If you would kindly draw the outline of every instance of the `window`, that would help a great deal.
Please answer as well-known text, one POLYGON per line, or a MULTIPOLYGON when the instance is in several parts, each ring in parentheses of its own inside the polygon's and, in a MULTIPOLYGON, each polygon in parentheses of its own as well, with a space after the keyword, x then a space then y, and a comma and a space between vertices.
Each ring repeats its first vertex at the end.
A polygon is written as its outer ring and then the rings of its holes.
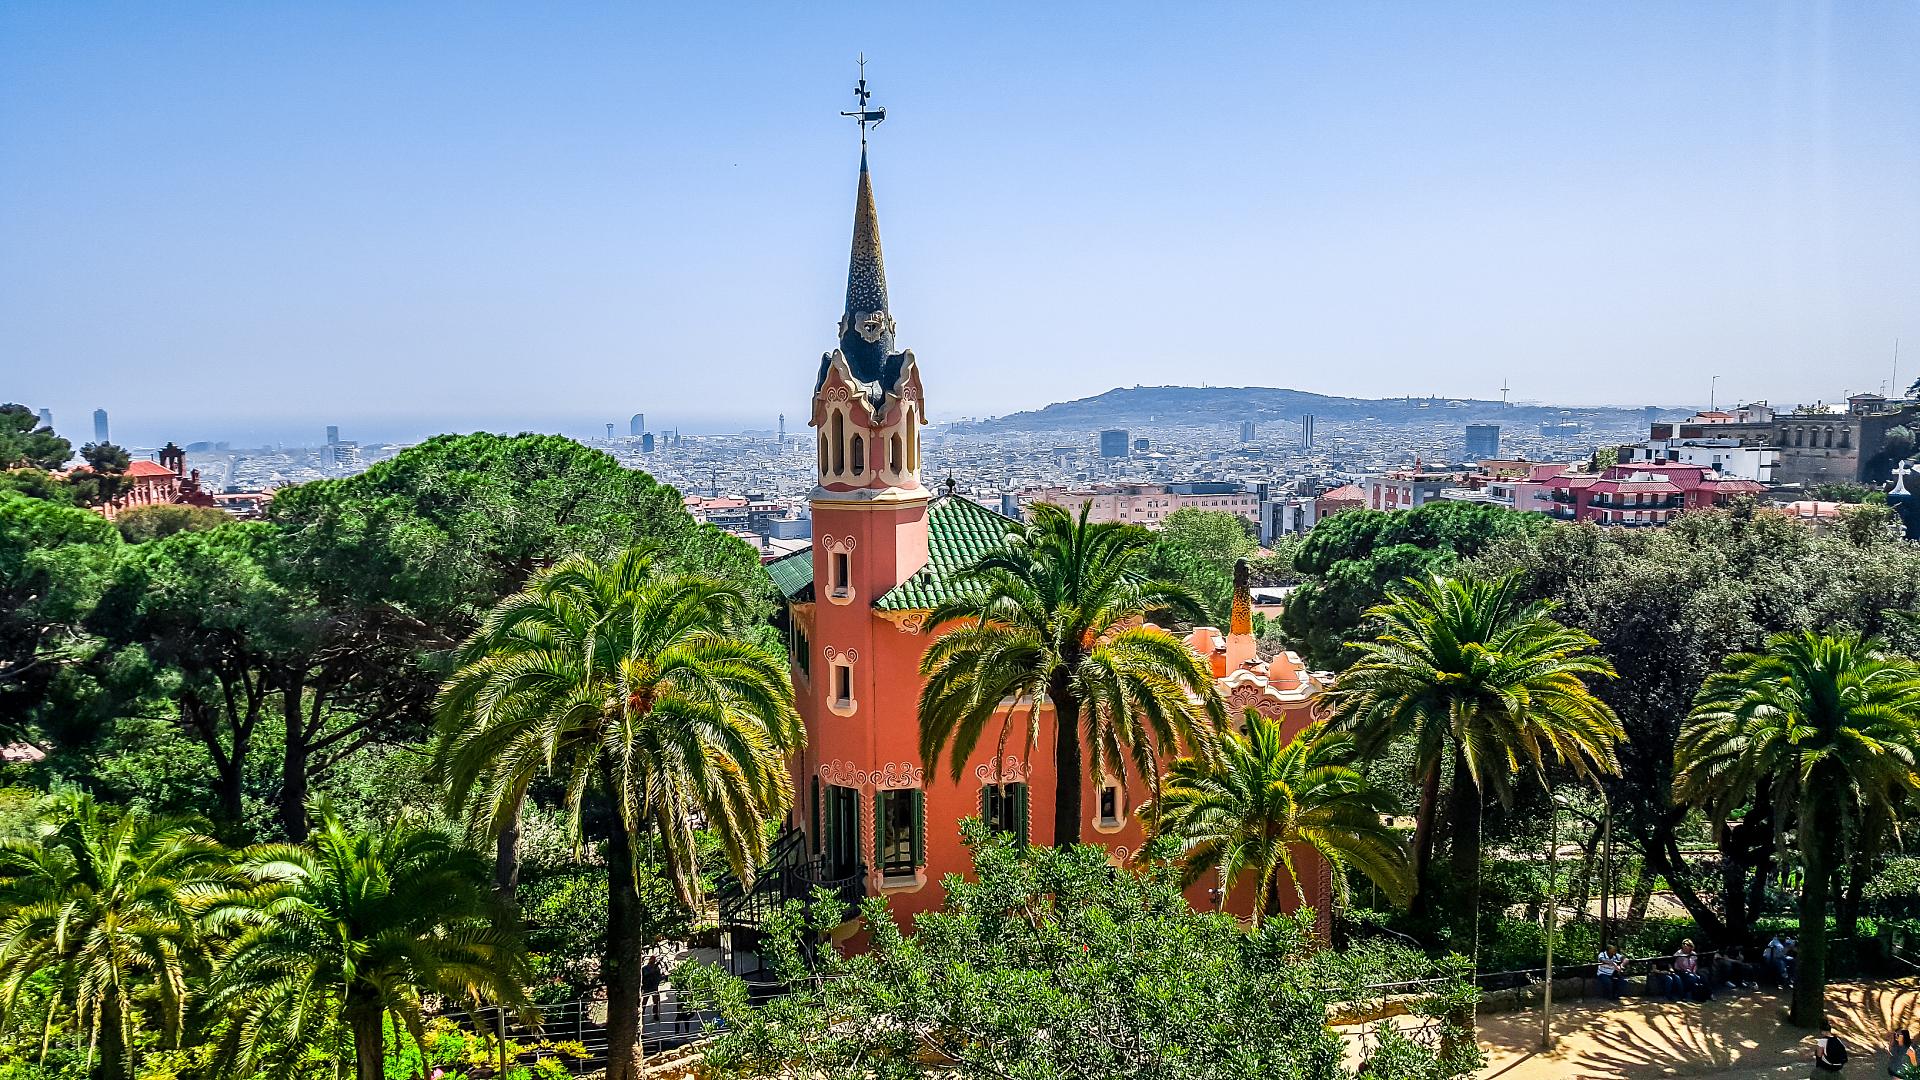
POLYGON ((920 866, 924 865, 924 791, 917 789, 880 790, 876 796, 876 819, 879 825, 879 859, 883 876, 890 878, 912 877, 920 866))
POLYGON ((828 437, 824 429, 818 436, 818 473, 823 476, 829 471, 828 437))
POLYGON ((831 558, 832 573, 831 578, 832 590, 835 596, 846 596, 850 589, 850 552, 833 552, 831 558))
POLYGON ((794 664, 799 672, 803 677, 810 677, 810 644, 805 632, 796 627, 792 635, 792 652, 794 664))
POLYGON ((904 463, 903 446, 903 440, 900 434, 896 433, 891 437, 890 444, 889 467, 893 473, 898 474, 902 471, 904 463))
POLYGON ((1024 783, 1008 783, 983 785, 981 797, 981 816, 983 821, 994 831, 1012 833, 1017 844, 1024 846, 1028 843, 1028 786, 1024 783))
POLYGON ((1107 783, 1100 788, 1098 797, 1099 823, 1104 826, 1117 826, 1120 822, 1119 802, 1121 793, 1118 785, 1107 783))
POLYGON ((843 708, 848 707, 852 702, 851 665, 845 664, 835 664, 834 669, 834 696, 837 705, 843 708))
POLYGON ((844 415, 837 411, 832 415, 831 426, 831 437, 833 473, 837 475, 844 473, 844 415))
POLYGON ((865 441, 861 435, 855 434, 852 439, 851 457, 852 461, 852 471, 855 476, 863 473, 865 465, 865 441))

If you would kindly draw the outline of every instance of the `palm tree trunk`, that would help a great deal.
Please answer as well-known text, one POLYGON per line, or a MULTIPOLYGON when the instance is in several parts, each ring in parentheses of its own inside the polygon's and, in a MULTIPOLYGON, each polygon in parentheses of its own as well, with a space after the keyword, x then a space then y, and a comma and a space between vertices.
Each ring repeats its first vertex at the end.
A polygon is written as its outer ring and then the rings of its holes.
POLYGON ((1830 812, 1803 805, 1799 833, 1805 880, 1800 897, 1800 932, 1789 1021, 1802 1028, 1817 1029, 1823 1021, 1828 944, 1826 922, 1830 900, 1832 865, 1827 847, 1835 833, 1829 827, 1830 812))
POLYGON ((1470 935, 1477 915, 1477 887, 1481 850, 1481 811, 1482 795, 1466 765, 1463 755, 1457 755, 1452 790, 1452 831, 1449 874, 1455 888, 1472 888, 1475 898, 1473 905, 1457 905, 1456 941, 1470 935))
POLYGON ((131 1074, 127 1057, 128 1043, 126 1021, 118 986, 108 985, 101 1000, 99 1024, 100 1069, 99 1074, 101 1080, 125 1080, 131 1074))
POLYGON ((377 1002, 350 1001, 345 1013, 354 1044, 356 1080, 384 1080, 384 1034, 383 1029, 384 1011, 377 1002))
POLYGON ((1055 789, 1054 810, 1054 847, 1059 848, 1070 847, 1081 842, 1083 809, 1083 754, 1080 739, 1080 704, 1070 690, 1066 676, 1062 673, 1050 681, 1049 695, 1054 707, 1056 730, 1054 752, 1055 789))
POLYGON ((633 841, 622 823, 615 821, 607 842, 608 886, 607 951, 604 966, 607 988, 608 1065, 605 1080, 639 1080, 644 1074, 642 995, 641 977, 645 944, 641 937, 640 900, 634 885, 633 841))
POLYGON ((1426 913, 1431 893, 1426 884, 1435 844, 1435 822, 1440 794, 1441 771, 1437 760, 1421 778, 1420 801, 1416 817, 1412 856, 1412 876, 1415 892, 1411 902, 1411 911, 1416 916, 1426 913))
POLYGON ((516 899, 520 862, 518 847, 521 835, 521 818, 524 802, 524 795, 517 800, 501 822, 496 844, 494 879, 494 890, 501 900, 511 905, 516 899))

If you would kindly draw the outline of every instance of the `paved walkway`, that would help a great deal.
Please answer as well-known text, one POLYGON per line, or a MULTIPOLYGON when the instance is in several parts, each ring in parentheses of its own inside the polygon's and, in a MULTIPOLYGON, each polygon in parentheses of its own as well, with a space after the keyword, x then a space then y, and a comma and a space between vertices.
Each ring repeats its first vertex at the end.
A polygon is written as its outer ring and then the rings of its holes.
MULTIPOLYGON (((1763 989, 1726 994, 1706 1004, 1673 1004, 1631 997, 1620 1003, 1586 999, 1554 1007, 1555 1049, 1539 1051, 1540 1016, 1537 1010, 1481 1017, 1480 1036, 1490 1064, 1478 1076, 1483 1080, 1561 1080, 1574 1077, 1596 1080, 1641 1080, 1658 1077, 1718 1076, 1743 1078, 1808 1076, 1812 1054, 1811 1033, 1785 1024, 1785 993, 1763 989)), ((1920 978, 1835 984, 1828 989, 1828 1012, 1853 1055, 1845 1076, 1884 1077, 1884 1044, 1889 1030, 1920 1027, 1920 978)))

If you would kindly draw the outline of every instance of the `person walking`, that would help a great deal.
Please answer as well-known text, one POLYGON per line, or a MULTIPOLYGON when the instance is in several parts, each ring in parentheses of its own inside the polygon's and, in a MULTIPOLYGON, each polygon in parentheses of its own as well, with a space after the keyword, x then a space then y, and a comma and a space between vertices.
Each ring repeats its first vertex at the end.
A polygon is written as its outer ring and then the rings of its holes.
POLYGON ((1781 934, 1775 933, 1763 949, 1762 960, 1772 977, 1776 986, 1786 986, 1790 984, 1786 945, 1781 934))
POLYGON ((658 1024, 660 1020, 661 989, 665 978, 665 972, 660 962, 659 955, 650 956, 642 972, 643 1009, 650 1009, 654 1024, 658 1024))

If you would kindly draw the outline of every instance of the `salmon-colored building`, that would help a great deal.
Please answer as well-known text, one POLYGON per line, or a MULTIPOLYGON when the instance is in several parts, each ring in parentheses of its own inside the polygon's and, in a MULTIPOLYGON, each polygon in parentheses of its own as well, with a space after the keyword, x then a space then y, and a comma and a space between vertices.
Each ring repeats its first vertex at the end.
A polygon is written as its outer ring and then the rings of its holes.
MULTIPOLYGON (((846 299, 837 348, 821 357, 809 419, 817 437, 817 484, 812 493, 813 545, 767 565, 784 598, 794 686, 809 743, 794 763, 797 802, 776 870, 790 896, 824 885, 849 899, 882 894, 901 918, 942 904, 942 876, 973 871, 958 830, 961 819, 979 816, 1022 839, 1048 843, 1055 833, 1051 709, 1042 708, 1039 740, 1029 753, 1024 717, 1011 721, 1004 745, 988 736, 955 781, 945 765, 937 775, 925 769, 918 752, 920 660, 939 628, 925 624, 932 607, 956 593, 956 572, 999 544, 1017 523, 948 490, 935 495, 923 484, 919 442, 927 413, 921 371, 913 352, 896 348, 871 178, 863 144, 846 299)), ((1307 724, 1320 683, 1291 655, 1258 662, 1243 592, 1232 632, 1196 628, 1186 640, 1211 662, 1235 714, 1252 706, 1298 730, 1307 724)), ((1135 812, 1151 785, 1115 778, 1072 778, 1087 785, 1083 837, 1109 847, 1118 862, 1138 850, 1144 836, 1135 812)), ((1331 889, 1324 866, 1308 851, 1301 864, 1325 927, 1331 889)), ((1192 893, 1199 905, 1216 902, 1204 881, 1192 893)), ((1229 896, 1226 905, 1245 911, 1247 898, 1229 896)))

